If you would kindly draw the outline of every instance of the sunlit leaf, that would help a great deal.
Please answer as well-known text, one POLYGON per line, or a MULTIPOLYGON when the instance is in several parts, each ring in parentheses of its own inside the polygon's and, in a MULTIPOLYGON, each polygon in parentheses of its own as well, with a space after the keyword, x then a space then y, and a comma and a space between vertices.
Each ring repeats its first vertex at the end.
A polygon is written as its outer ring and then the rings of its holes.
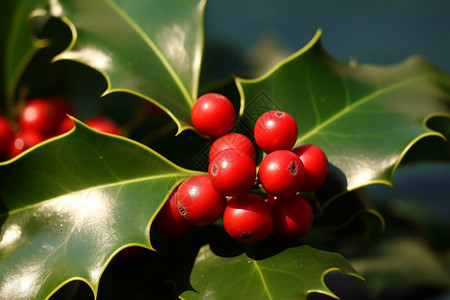
POLYGON ((229 299, 233 298, 240 299, 306 299, 309 292, 317 292, 333 296, 333 293, 325 285, 323 279, 328 272, 335 270, 348 274, 358 276, 356 272, 343 257, 338 254, 327 252, 304 246, 289 248, 278 254, 264 259, 255 259, 245 253, 234 257, 221 257, 212 252, 208 246, 204 246, 199 252, 190 279, 194 291, 187 291, 181 295, 181 299, 229 299))
POLYGON ((249 80, 237 78, 236 82, 241 92, 242 104, 241 115, 251 129, 258 118, 265 111, 275 109, 283 110, 291 114, 298 122, 299 134, 296 145, 308 143, 320 146, 326 153, 331 165, 329 178, 323 189, 317 193, 324 203, 345 192, 373 183, 384 183, 390 185, 394 171, 407 150, 417 141, 426 136, 442 136, 441 134, 428 128, 425 124, 428 119, 435 116, 449 117, 450 76, 440 71, 419 57, 412 57, 400 64, 389 66, 377 66, 367 65, 356 67, 350 67, 330 57, 323 49, 319 40, 321 32, 319 31, 308 45, 275 67, 269 72, 260 78, 249 80))
POLYGON ((203 42, 202 16, 205 0, 181 1, 177 0, 157 1, 103 0, 99 1, 83 0, 77 1, 63 0, 51 2, 50 10, 55 17, 63 18, 72 30, 73 40, 68 49, 59 55, 56 59, 68 59, 81 62, 101 72, 109 82, 105 94, 117 91, 124 91, 139 95, 165 109, 177 124, 180 132, 190 126, 190 110, 197 97, 203 42))
POLYGON ((177 167, 153 151, 127 139, 98 133, 79 123, 74 131, 68 135, 43 144, 18 158, 0 165, 0 196, 5 207, 0 216, 1 223, 0 240, 0 299, 45 298, 63 284, 75 280, 86 281, 96 294, 100 277, 106 265, 113 255, 125 246, 134 245, 151 248, 149 236, 150 224, 168 194, 179 182, 196 173, 177 167))

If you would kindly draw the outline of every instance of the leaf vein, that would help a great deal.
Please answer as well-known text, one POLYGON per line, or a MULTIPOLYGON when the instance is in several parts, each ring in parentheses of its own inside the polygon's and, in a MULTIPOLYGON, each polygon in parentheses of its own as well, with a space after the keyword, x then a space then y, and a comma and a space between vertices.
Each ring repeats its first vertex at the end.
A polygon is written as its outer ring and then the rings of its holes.
POLYGON ((254 266, 258 273, 264 288, 265 292, 266 292, 269 299, 272 300, 273 300, 272 296, 269 290, 263 275, 260 268, 259 267, 256 261, 253 261, 254 266))
MULTIPOLYGON (((169 174, 150 176, 138 178, 112 183, 91 187, 84 189, 73 191, 71 192, 74 193, 89 192, 97 189, 114 187, 119 186, 119 187, 128 184, 137 183, 146 181, 150 180, 154 180, 167 178, 174 177, 182 175, 181 177, 185 177, 187 174, 175 173, 171 173, 169 174)), ((4 213, 0 214, 0 217, 4 217, 6 215, 12 215, 37 207, 53 200, 60 196, 53 198, 20 208, 4 213)))
POLYGON ((297 140, 297 144, 304 141, 315 134, 333 122, 344 116, 351 111, 357 107, 362 105, 371 100, 377 97, 392 91, 399 88, 412 84, 425 78, 427 75, 421 75, 406 80, 400 81, 376 90, 372 93, 354 102, 350 105, 346 106, 335 114, 319 125, 315 127, 297 140))
POLYGON ((178 87, 183 95, 188 104, 192 107, 193 105, 193 100, 189 92, 176 72, 174 68, 162 52, 151 38, 137 25, 127 13, 111 0, 105 0, 118 14, 125 22, 129 24, 132 29, 141 37, 151 50, 153 50, 167 70, 172 77, 178 87))

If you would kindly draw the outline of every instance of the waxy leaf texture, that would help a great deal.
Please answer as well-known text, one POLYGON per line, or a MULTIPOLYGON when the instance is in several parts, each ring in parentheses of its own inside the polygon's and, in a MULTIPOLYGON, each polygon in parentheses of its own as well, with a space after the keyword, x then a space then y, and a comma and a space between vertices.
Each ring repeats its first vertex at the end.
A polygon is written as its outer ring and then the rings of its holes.
POLYGON ((324 282, 324 276, 331 271, 339 271, 358 276, 356 271, 351 267, 343 257, 335 253, 331 253, 304 246, 289 248, 271 257, 263 259, 254 259, 245 253, 234 257, 221 257, 215 254, 208 246, 203 246, 199 252, 190 279, 194 290, 183 293, 180 298, 187 300, 196 299, 229 299, 233 298, 240 299, 305 299, 309 293, 314 291, 336 297, 326 286, 324 282))
MULTIPOLYGON (((78 121, 76 129, 65 135, 48 141, 12 160, 0 164, 0 299, 47 299, 67 282, 79 280, 88 284, 96 297, 101 276, 112 257, 123 248, 134 245, 152 249, 149 236, 151 223, 170 192, 177 184, 198 172, 180 168, 149 148, 129 139, 95 132, 78 121)), ((320 146, 327 154, 330 164, 330 174, 326 184, 315 193, 321 203, 319 214, 326 216, 324 209, 338 196, 368 184, 379 183, 391 184, 393 173, 407 151, 419 140, 427 136, 443 136, 427 127, 427 121, 434 117, 449 120, 450 76, 438 70, 419 57, 413 57, 400 64, 383 67, 366 65, 357 67, 349 66, 330 57, 321 47, 320 30, 308 45, 260 78, 250 80, 239 78, 235 81, 242 97, 240 116, 251 130, 260 114, 271 109, 287 110, 299 123, 297 144, 310 143, 320 146)), ((1 48, 2 88, 10 105, 18 89, 19 79, 34 53, 41 47, 33 35, 29 21, 32 16, 46 15, 60 18, 70 27, 73 42, 54 60, 72 60, 89 66, 102 74, 108 85, 104 93, 122 92, 134 94, 154 103, 167 112, 178 126, 178 132, 190 128, 190 110, 197 96, 203 43, 202 19, 205 0, 178 1, 174 0, 63 0, 57 1, 24 0, 9 1, 5 8, 12 13, 3 20, 1 32, 7 44, 1 48)), ((182 293, 183 299, 305 299, 308 293, 317 292, 332 295, 322 280, 332 270, 359 276, 342 256, 304 246, 293 247, 263 258, 256 258, 246 253, 233 256, 218 256, 207 243, 199 251, 190 275, 190 282, 194 290, 182 293)), ((158 273, 164 266, 159 265, 147 272, 158 273)))
POLYGON ((261 78, 250 80, 238 78, 236 82, 241 93, 241 116, 252 129, 256 120, 263 112, 274 109, 287 111, 298 121, 299 133, 296 145, 305 144, 314 144, 322 148, 326 154, 331 165, 329 177, 325 185, 317 194, 325 203, 346 192, 369 184, 380 183, 391 185, 393 173, 404 155, 415 142, 427 136, 442 136, 442 134, 427 128, 426 121, 434 116, 443 116, 450 117, 448 106, 450 101, 450 76, 440 71, 421 58, 414 56, 399 64, 390 66, 377 66, 367 65, 356 67, 351 67, 332 58, 323 49, 320 42, 320 29, 308 45, 275 67, 261 78))
POLYGON ((119 0, 102 0, 98 1, 84 0, 75 1, 69 0, 51 2, 50 12, 56 17, 60 17, 70 26, 73 36, 72 42, 68 49, 56 57, 57 60, 68 59, 83 63, 101 72, 109 83, 104 95, 117 91, 133 93, 156 104, 166 111, 176 123, 180 131, 190 127, 190 111, 197 97, 201 59, 203 51, 203 11, 206 0, 191 0, 185 1, 171 0, 163 1, 155 0, 141 1, 119 0))
POLYGON ((151 248, 149 233, 151 222, 170 192, 179 182, 197 173, 177 167, 156 153, 128 139, 95 132, 79 122, 76 129, 69 134, 41 145, 11 162, 0 164, 0 197, 5 207, 1 209, 0 254, 0 299, 42 299, 49 296, 65 283, 75 280, 83 280, 96 294, 101 275, 110 259, 122 248, 133 245, 151 248))

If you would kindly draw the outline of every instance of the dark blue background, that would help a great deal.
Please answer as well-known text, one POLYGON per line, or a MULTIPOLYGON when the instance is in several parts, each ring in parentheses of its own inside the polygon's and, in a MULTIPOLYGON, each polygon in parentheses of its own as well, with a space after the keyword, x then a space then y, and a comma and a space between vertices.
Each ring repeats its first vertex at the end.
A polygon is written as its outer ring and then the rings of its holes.
POLYGON ((263 34, 276 34, 281 44, 293 52, 304 46, 313 36, 319 26, 323 30, 322 41, 328 53, 341 61, 348 62, 350 57, 355 57, 358 63, 390 64, 400 62, 412 55, 418 54, 450 73, 450 0, 382 0, 378 1, 350 0, 339 1, 333 0, 211 0, 206 3, 205 23, 205 41, 211 41, 221 39, 232 45, 238 51, 244 51, 255 45, 263 34))

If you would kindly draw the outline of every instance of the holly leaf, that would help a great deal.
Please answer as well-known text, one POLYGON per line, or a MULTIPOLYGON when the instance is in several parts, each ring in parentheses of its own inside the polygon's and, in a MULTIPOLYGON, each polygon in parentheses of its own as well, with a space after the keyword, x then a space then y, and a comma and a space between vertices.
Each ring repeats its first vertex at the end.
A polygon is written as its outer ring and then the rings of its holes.
POLYGON ((180 1, 176 0, 160 1, 156 0, 142 1, 112 0, 96 1, 84 0, 76 1, 65 0, 50 2, 50 12, 67 23, 73 33, 73 40, 69 47, 54 59, 56 60, 69 59, 85 64, 99 71, 105 76, 108 85, 104 95, 118 91, 132 93, 154 103, 167 112, 178 126, 178 132, 190 127, 190 111, 197 97, 203 42, 203 27, 202 20, 205 0, 180 1))
POLYGON ((343 257, 338 254, 315 249, 305 245, 299 247, 289 248, 273 256, 262 259, 252 258, 251 254, 246 253, 232 257, 222 257, 214 253, 209 246, 205 246, 200 249, 191 274, 190 281, 194 290, 184 292, 180 297, 185 300, 198 299, 275 299, 306 299, 309 293, 314 292, 336 297, 327 287, 324 282, 324 276, 331 271, 337 271, 360 277, 357 273, 343 257))
POLYGON ((253 128, 256 120, 263 112, 274 109, 285 110, 298 121, 299 133, 296 145, 303 144, 315 144, 322 148, 328 157, 331 166, 328 179, 325 185, 316 193, 321 200, 323 210, 331 200, 344 193, 369 184, 380 183, 391 185, 393 173, 407 151, 417 141, 427 136, 444 136, 428 128, 425 123, 434 116, 449 118, 450 76, 440 71, 419 57, 412 57, 402 63, 390 66, 379 66, 367 65, 356 67, 346 65, 330 57, 320 45, 320 29, 308 45, 275 67, 262 77, 252 80, 237 78, 236 82, 241 94, 242 108, 240 114, 248 127, 253 128))
POLYGON ((78 121, 75 130, 69 134, 46 142, 13 160, 0 164, 0 198, 4 206, 0 214, 0 299, 32 298, 41 299, 47 298, 67 282, 78 280, 86 282, 96 295, 101 274, 112 257, 123 248, 134 245, 152 249, 149 234, 151 222, 171 191, 179 182, 198 173, 178 167, 151 150, 129 139, 96 132, 78 121))
POLYGON ((44 0, 31 0, 27 1, 2 1, 0 9, 2 16, 0 23, 0 39, 4 42, 0 48, 0 83, 1 97, 6 100, 5 103, 10 111, 11 110, 18 82, 26 67, 36 52, 46 44, 45 40, 40 40, 31 34, 32 30, 32 25, 30 20, 33 16, 39 15, 38 10, 45 2, 44 0))

